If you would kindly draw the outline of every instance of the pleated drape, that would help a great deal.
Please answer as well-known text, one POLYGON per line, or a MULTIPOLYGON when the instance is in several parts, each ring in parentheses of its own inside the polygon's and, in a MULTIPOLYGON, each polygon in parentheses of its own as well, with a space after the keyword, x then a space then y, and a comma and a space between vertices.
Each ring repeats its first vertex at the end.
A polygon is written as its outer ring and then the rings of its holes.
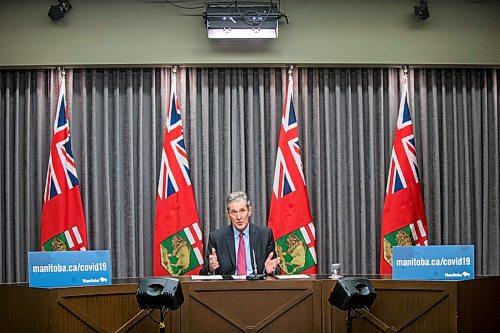
MULTIPOLYGON (((404 81, 402 70, 393 68, 300 68, 294 70, 294 105, 298 116, 300 144, 311 208, 316 231, 319 271, 326 274, 330 263, 340 262, 344 274, 373 274, 378 272, 380 226, 390 154, 395 130, 401 87, 404 81)), ((152 275, 152 244, 157 182, 170 84, 171 68, 66 69, 70 130, 87 224, 90 249, 110 249, 114 278, 152 275)), ((416 68, 409 71, 409 96, 431 244, 475 244, 476 274, 500 274, 500 171, 499 69, 432 69, 416 68)), ((226 224, 224 201, 229 192, 242 189, 249 193, 253 207, 252 223, 267 225, 278 137, 288 68, 178 68, 177 91, 180 103, 193 184, 205 242, 209 232, 226 224)), ((0 248, 3 253, 0 270, 1 282, 27 281, 27 252, 39 249, 41 209, 58 85, 57 71, 48 69, 0 70, 0 248)))

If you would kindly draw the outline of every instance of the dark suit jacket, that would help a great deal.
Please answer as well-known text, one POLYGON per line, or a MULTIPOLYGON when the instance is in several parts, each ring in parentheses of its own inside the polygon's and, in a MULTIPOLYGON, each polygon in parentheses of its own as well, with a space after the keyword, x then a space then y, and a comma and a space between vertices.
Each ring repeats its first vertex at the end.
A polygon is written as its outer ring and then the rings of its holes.
MULTIPOLYGON (((234 226, 230 225, 214 231, 209 234, 208 246, 205 251, 205 260, 203 268, 200 270, 200 274, 205 275, 209 274, 209 256, 212 252, 212 248, 215 248, 220 267, 213 273, 219 275, 231 275, 235 273, 236 267, 236 258, 233 227, 234 226)), ((255 251, 255 259, 257 267, 257 273, 261 275, 264 271, 264 264, 270 252, 274 252, 274 257, 276 257, 274 237, 270 228, 263 226, 259 226, 249 223, 250 256, 252 261, 251 265, 254 266, 252 252, 255 251)))

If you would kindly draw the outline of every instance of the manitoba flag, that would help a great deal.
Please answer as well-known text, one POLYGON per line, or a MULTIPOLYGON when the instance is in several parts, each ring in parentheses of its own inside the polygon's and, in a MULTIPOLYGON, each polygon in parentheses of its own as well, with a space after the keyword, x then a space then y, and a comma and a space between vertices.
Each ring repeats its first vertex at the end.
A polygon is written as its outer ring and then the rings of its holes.
POLYGON ((51 144, 45 188, 44 201, 42 211, 41 238, 41 248, 45 251, 87 250, 87 233, 75 163, 72 152, 68 119, 68 112, 65 99, 65 78, 63 74, 60 88, 51 144))
POLYGON ((422 196, 417 163, 415 141, 408 103, 408 87, 405 79, 398 117, 396 132, 392 151, 384 205, 382 216, 380 274, 392 274, 392 246, 428 245, 428 232, 422 196))
POLYGON ((180 110, 176 96, 175 73, 172 77, 172 84, 165 130, 158 186, 155 223, 153 268, 155 276, 167 275, 176 276, 187 274, 197 274, 203 263, 203 256, 202 235, 192 186, 190 178, 190 172, 187 153, 183 136, 183 129, 180 110))
POLYGON ((280 132, 274 176, 273 189, 268 226, 272 228, 276 243, 276 251, 281 260, 282 273, 289 274, 304 273, 317 274, 317 268, 315 232, 310 211, 300 152, 297 120, 292 99, 293 82, 291 76, 288 83, 280 132))

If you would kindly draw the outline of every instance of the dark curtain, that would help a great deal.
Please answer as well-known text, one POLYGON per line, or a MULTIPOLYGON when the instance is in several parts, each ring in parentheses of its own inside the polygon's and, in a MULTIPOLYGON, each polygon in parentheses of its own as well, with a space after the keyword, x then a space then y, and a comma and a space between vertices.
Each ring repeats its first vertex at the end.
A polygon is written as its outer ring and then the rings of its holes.
MULTIPOLYGON (((401 69, 392 68, 299 68, 294 71, 294 104, 298 116, 300 144, 313 219, 316 229, 319 273, 327 273, 330 262, 340 262, 344 274, 378 273, 380 226, 389 161, 404 76, 401 69)), ((172 68, 128 69, 67 69, 67 92, 73 150, 80 182, 90 249, 110 249, 114 278, 152 275, 152 244, 157 181, 172 68)), ((476 274, 500 274, 500 170, 499 69, 432 69, 416 68, 409 71, 409 96, 431 244, 475 244, 476 274)), ((229 191, 240 190, 248 191, 253 203, 252 223, 267 225, 279 129, 288 68, 179 68, 177 75, 177 91, 181 107, 192 179, 205 242, 210 231, 227 223, 224 217, 224 200, 229 191)), ((3 253, 0 270, 1 282, 27 281, 27 252, 40 249, 40 221, 52 126, 57 100, 58 72, 47 69, 0 70, 0 248, 3 253)))

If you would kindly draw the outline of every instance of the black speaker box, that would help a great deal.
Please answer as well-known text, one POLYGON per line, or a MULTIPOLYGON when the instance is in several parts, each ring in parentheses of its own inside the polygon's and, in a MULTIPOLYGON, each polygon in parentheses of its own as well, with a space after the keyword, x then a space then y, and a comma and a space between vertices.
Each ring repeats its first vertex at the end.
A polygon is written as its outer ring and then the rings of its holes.
POLYGON ((181 286, 178 279, 170 278, 143 278, 139 283, 138 290, 136 296, 139 308, 144 309, 160 309, 164 307, 173 310, 178 309, 182 304, 184 300, 181 286))
POLYGON ((344 311, 350 309, 362 308, 365 307, 370 308, 374 302, 377 295, 375 290, 369 281, 366 279, 354 277, 346 277, 338 280, 329 298, 329 303, 334 306, 344 311))

